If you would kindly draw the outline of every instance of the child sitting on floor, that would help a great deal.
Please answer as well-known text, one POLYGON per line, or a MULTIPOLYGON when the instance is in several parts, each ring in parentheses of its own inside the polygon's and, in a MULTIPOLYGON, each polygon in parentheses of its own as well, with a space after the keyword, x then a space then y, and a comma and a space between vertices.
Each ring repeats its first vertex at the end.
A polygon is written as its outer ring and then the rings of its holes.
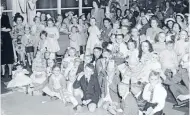
POLYGON ((49 81, 47 85, 43 90, 43 92, 44 92, 50 96, 51 96, 51 99, 56 98, 54 99, 59 98, 61 100, 62 100, 63 103, 66 104, 66 102, 71 102, 74 106, 74 107, 78 105, 78 102, 77 101, 70 92, 67 91, 66 86, 66 80, 62 74, 61 73, 60 67, 58 66, 54 66, 53 68, 53 72, 51 76, 50 77, 49 81))
POLYGON ((143 93, 143 99, 147 101, 143 110, 144 114, 149 115, 162 115, 163 113, 163 109, 165 105, 167 94, 167 93, 164 87, 162 86, 160 78, 160 73, 155 71, 152 71, 149 76, 149 82, 145 87, 143 93))
POLYGON ((17 70, 13 71, 13 79, 8 83, 7 88, 14 88, 12 89, 17 88, 19 88, 23 90, 23 88, 25 92, 28 93, 28 87, 32 82, 32 80, 25 74, 29 74, 29 73, 26 69, 25 70, 21 64, 17 64, 19 65, 16 65, 16 69, 17 70))

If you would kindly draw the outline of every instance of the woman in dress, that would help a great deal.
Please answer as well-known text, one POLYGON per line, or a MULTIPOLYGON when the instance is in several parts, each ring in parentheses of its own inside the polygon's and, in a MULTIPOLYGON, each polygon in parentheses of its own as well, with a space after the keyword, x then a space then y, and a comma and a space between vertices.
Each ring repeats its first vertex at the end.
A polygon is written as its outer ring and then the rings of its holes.
MULTIPOLYGON (((12 40, 11 36, 9 32, 11 31, 11 27, 9 21, 9 19, 7 15, 2 14, 1 21, 1 64, 2 72, 1 76, 2 78, 5 74, 5 66, 8 65, 9 69, 9 76, 13 75, 12 74, 12 65, 14 61, 14 56, 13 47, 12 40)), ((3 8, 5 7, 1 6, 3 10, 3 8)))
POLYGON ((158 19, 156 17, 152 17, 150 21, 151 25, 150 23, 151 27, 147 29, 146 34, 147 38, 151 43, 155 43, 154 39, 158 33, 162 32, 162 29, 160 28, 159 27, 158 19))
POLYGON ((104 11, 104 10, 100 8, 100 2, 97 0, 93 0, 92 4, 93 2, 93 9, 91 11, 91 17, 92 17, 96 18, 97 26, 100 30, 103 26, 104 11))
POLYGON ((70 45, 69 40, 69 35, 68 37, 69 33, 69 32, 66 24, 64 23, 63 22, 63 18, 61 14, 60 13, 57 17, 57 21, 56 24, 55 24, 59 31, 60 36, 58 40, 58 41, 60 48, 60 49, 57 54, 60 55, 64 55, 66 51, 66 50, 69 46, 70 45))
POLYGON ((95 18, 91 18, 90 21, 91 26, 90 26, 88 30, 89 34, 89 37, 87 42, 86 51, 86 55, 92 54, 93 52, 94 47, 97 45, 101 45, 101 42, 99 38, 100 38, 101 33, 97 26, 96 25, 96 19, 95 18))

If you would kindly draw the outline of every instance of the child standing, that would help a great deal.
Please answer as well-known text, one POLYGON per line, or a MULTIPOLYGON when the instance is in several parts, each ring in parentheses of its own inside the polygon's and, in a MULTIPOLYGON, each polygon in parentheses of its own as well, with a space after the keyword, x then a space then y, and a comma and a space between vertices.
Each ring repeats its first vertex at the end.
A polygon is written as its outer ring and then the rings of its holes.
POLYGON ((49 18, 51 19, 48 19, 47 23, 48 25, 45 29, 45 30, 48 34, 47 35, 47 49, 50 53, 56 55, 54 54, 60 50, 60 48, 57 40, 59 39, 59 32, 57 28, 57 27, 54 26, 54 23, 53 19, 49 18))
POLYGON ((17 70, 13 71, 13 79, 8 83, 7 88, 14 88, 19 87, 17 88, 25 89, 26 93, 28 93, 28 87, 32 82, 30 78, 26 75, 24 74, 29 74, 29 72, 25 69, 24 69, 22 65, 18 64, 17 66, 16 64, 16 69, 17 70))
POLYGON ((25 47, 26 52, 29 64, 31 66, 33 60, 34 54, 34 46, 33 48, 34 41, 31 35, 30 31, 30 27, 28 26, 25 27, 25 33, 23 37, 22 35, 22 41, 24 42, 22 42, 25 47))
POLYGON ((70 39, 70 47, 71 47, 75 48, 78 53, 80 51, 80 47, 81 35, 79 33, 78 27, 77 26, 73 26, 72 28, 71 26, 71 34, 69 35, 70 39))
POLYGON ((162 67, 164 73, 166 69, 171 69, 174 75, 175 73, 176 75, 176 71, 178 67, 178 63, 176 51, 175 53, 174 48, 174 43, 173 41, 170 41, 166 42, 166 50, 162 51, 160 54, 160 60, 162 67))
POLYGON ((15 45, 15 50, 18 55, 18 57, 17 57, 19 62, 22 61, 24 65, 25 66, 26 66, 25 57, 26 52, 25 51, 25 47, 23 43, 22 42, 22 37, 20 34, 17 38, 15 45))
POLYGON ((93 50, 96 45, 101 45, 101 42, 99 38, 100 38, 101 33, 99 29, 96 25, 96 19, 95 18, 91 18, 90 21, 91 26, 90 26, 88 30, 89 33, 89 37, 87 43, 86 49, 86 53, 84 54, 88 55, 93 53, 93 50))

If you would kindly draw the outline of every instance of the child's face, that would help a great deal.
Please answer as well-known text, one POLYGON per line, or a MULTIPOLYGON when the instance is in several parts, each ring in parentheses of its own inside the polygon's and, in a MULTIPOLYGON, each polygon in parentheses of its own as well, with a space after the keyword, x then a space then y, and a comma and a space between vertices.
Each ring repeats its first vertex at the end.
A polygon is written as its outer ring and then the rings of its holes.
POLYGON ((173 27, 173 31, 178 32, 180 31, 179 25, 175 23, 173 27))
POLYGON ((123 37, 121 36, 117 36, 116 42, 120 44, 121 43, 123 42, 123 37))
POLYGON ((177 22, 182 22, 182 20, 180 16, 177 16, 176 18, 177 22))
POLYGON ((146 18, 147 17, 142 17, 141 21, 143 25, 147 24, 148 22, 146 18))
POLYGON ((90 25, 92 25, 92 26, 96 24, 96 23, 95 19, 90 19, 90 25))
POLYGON ((159 79, 160 77, 152 75, 153 76, 149 77, 149 81, 151 85, 156 85, 159 81, 159 79))
POLYGON ((41 39, 46 39, 46 38, 45 34, 42 34, 41 37, 41 39))
POLYGON ((35 23, 40 23, 40 18, 38 17, 35 18, 35 23))
POLYGON ((189 63, 188 58, 182 58, 182 59, 180 63, 182 67, 182 68, 187 69, 189 69, 189 63))
POLYGON ((111 42, 115 43, 116 41, 115 37, 116 39, 115 35, 112 35, 110 38, 111 42))
POLYGON ((165 42, 166 38, 166 37, 164 33, 160 33, 159 36, 159 42, 165 42))
POLYGON ((167 49, 169 50, 173 50, 174 45, 170 43, 171 44, 167 44, 167 49))
POLYGON ((76 51, 72 49, 69 50, 69 55, 72 57, 74 57, 76 53, 76 51))
POLYGON ((23 23, 21 22, 23 22, 21 18, 17 18, 16 23, 19 25, 23 23))
POLYGON ((114 29, 118 29, 119 27, 119 23, 114 23, 113 28, 114 29))
POLYGON ((52 21, 48 21, 48 27, 53 27, 53 25, 54 25, 52 21))
POLYGON ((101 51, 97 49, 94 49, 94 54, 96 58, 99 58, 101 54, 101 51))
POLYGON ((49 67, 53 67, 54 65, 54 61, 52 60, 48 60, 48 65, 49 67))
POLYGON ((157 54, 153 54, 153 60, 158 61, 159 60, 159 56, 157 54))
POLYGON ((71 31, 73 32, 71 33, 76 33, 77 31, 76 27, 72 27, 71 31))
POLYGON ((135 48, 135 44, 133 42, 129 42, 128 45, 129 50, 134 50, 135 48))
POLYGON ((53 70, 53 74, 57 76, 61 73, 61 71, 59 67, 55 67, 53 70))
POLYGON ((109 27, 110 23, 108 20, 105 20, 104 23, 104 25, 106 28, 109 27))
POLYGON ((187 33, 185 31, 181 31, 180 34, 180 39, 184 40, 185 39, 187 38, 187 33))
POLYGON ((85 60, 84 58, 85 63, 90 63, 92 60, 93 59, 89 56, 85 56, 85 60))
POLYGON ((93 74, 93 70, 91 68, 87 67, 86 66, 84 70, 85 76, 89 77, 93 74))
POLYGON ((30 29, 29 28, 25 28, 25 33, 28 34, 30 33, 30 29))
POLYGON ((134 30, 133 28, 131 33, 133 36, 137 36, 138 34, 138 30, 134 28, 134 30))
POLYGON ((128 33, 128 28, 126 27, 122 27, 122 34, 125 35, 128 33))
POLYGON ((77 18, 73 18, 72 20, 73 24, 77 24, 77 18))
POLYGON ((44 21, 46 20, 46 15, 45 14, 41 14, 41 20, 44 21))
POLYGON ((147 42, 143 42, 142 45, 142 51, 146 53, 149 52, 149 46, 147 42))
POLYGON ((79 24, 83 24, 83 20, 81 19, 79 19, 79 24))
POLYGON ((63 19, 62 16, 58 16, 57 18, 58 22, 62 22, 63 19))

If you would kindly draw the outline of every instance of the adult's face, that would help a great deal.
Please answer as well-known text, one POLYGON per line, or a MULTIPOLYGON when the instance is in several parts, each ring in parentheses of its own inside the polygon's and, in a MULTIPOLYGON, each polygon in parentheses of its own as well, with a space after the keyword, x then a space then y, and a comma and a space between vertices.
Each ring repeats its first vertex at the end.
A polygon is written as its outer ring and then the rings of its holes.
POLYGON ((40 18, 38 17, 35 18, 35 23, 39 24, 40 22, 40 18))
POLYGON ((122 22, 122 26, 128 26, 129 24, 129 23, 128 19, 123 19, 122 22))
POLYGON ((46 15, 45 14, 41 14, 41 21, 45 21, 46 19, 46 15))
POLYGON ((157 21, 155 20, 151 20, 151 26, 152 28, 156 28, 158 25, 157 21))
POLYGON ((90 23, 92 26, 96 24, 96 23, 95 19, 90 19, 90 23))
POLYGON ((186 39, 187 38, 187 34, 186 31, 181 31, 180 34, 180 38, 182 39, 186 39))
POLYGON ((94 0, 93 2, 93 7, 96 8, 99 6, 97 4, 94 0))
POLYGON ((173 22, 171 21, 168 22, 168 27, 171 29, 173 25, 173 22))
POLYGON ((180 63, 182 67, 183 68, 188 70, 189 68, 189 62, 188 57, 189 57, 187 53, 182 59, 180 63))
POLYGON ((180 30, 179 26, 176 22, 173 26, 173 31, 175 32, 179 32, 180 30))
POLYGON ((146 18, 147 17, 142 17, 141 21, 143 25, 147 24, 148 22, 146 18))
POLYGON ((100 50, 96 49, 94 49, 94 54, 96 58, 99 58, 102 53, 100 50))
POLYGON ((52 21, 48 21, 48 27, 53 27, 53 22, 52 21))
POLYGON ((164 33, 160 33, 159 36, 159 42, 164 42, 166 38, 166 35, 164 33))

